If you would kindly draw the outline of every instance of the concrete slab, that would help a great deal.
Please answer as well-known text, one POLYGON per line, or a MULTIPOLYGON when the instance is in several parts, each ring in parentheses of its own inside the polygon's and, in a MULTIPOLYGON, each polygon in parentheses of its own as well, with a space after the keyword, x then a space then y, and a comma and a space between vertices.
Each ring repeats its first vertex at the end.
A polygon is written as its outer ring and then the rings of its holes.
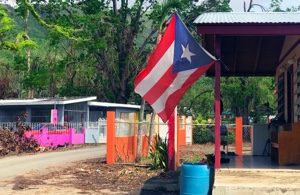
POLYGON ((286 170, 280 169, 282 170, 250 169, 244 169, 234 170, 236 169, 229 170, 224 169, 216 172, 215 182, 214 187, 213 194, 218 195, 241 195, 239 194, 248 195, 265 195, 263 194, 270 195, 282 195, 280 194, 289 195, 300 195, 300 171, 286 170))
POLYGON ((296 170, 300 170, 300 166, 299 165, 279 166, 278 163, 271 161, 271 157, 269 156, 254 156, 250 155, 236 156, 223 155, 223 157, 231 159, 229 163, 224 163, 220 166, 224 169, 235 169, 235 168, 239 169, 243 168, 252 169, 272 169, 270 170, 280 169, 289 170, 287 169, 296 170))

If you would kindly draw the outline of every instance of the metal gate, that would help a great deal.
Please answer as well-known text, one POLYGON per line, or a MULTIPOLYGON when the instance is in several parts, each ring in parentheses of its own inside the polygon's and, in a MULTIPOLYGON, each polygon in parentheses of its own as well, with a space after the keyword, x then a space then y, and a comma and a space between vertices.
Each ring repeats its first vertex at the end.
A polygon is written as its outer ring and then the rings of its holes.
POLYGON ((98 122, 91 122, 87 123, 86 130, 85 139, 85 143, 106 143, 106 130, 107 128, 106 119, 99 119, 98 122))

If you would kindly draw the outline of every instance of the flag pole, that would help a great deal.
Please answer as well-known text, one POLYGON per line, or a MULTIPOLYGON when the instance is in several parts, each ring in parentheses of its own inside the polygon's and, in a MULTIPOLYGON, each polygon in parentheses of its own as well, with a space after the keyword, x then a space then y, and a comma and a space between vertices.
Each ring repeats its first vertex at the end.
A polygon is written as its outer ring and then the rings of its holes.
POLYGON ((176 159, 175 158, 175 143, 176 125, 177 111, 177 107, 176 107, 169 119, 168 122, 168 170, 170 171, 174 171, 176 167, 175 166, 176 159))
MULTIPOLYGON (((218 59, 215 63, 215 169, 219 169, 221 167, 220 162, 221 158, 220 147, 220 132, 221 122, 220 103, 220 87, 221 67, 220 62, 218 59)), ((220 45, 220 37, 215 37, 215 44, 216 56, 220 57, 221 50, 220 45)))

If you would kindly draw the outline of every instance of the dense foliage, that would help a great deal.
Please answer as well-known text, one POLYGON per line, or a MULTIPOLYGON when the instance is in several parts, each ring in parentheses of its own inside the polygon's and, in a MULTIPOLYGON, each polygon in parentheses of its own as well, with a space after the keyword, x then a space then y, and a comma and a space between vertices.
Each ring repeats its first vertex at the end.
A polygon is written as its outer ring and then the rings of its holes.
MULTIPOLYGON (((199 144, 214 143, 214 126, 206 125, 195 125, 193 128, 193 143, 195 144, 199 144)), ((228 145, 229 144, 233 144, 234 142, 234 133, 232 130, 228 130, 228 134, 226 136, 222 136, 221 139, 221 144, 226 141, 228 145)))
MULTIPOLYGON (((140 104, 140 97, 133 92, 133 81, 135 76, 145 65, 148 55, 154 47, 164 28, 169 16, 174 10, 178 11, 185 23, 197 39, 201 39, 196 34, 192 22, 200 13, 211 11, 231 11, 228 0, 208 0, 199 2, 187 0, 137 0, 131 1, 119 0, 17 0, 17 9, 3 6, 0 7, 0 99, 15 97, 24 98, 28 97, 81 96, 96 95, 100 101, 104 101, 124 103, 131 102, 140 104)), ((266 114, 260 111, 262 106, 268 103, 272 109, 276 108, 273 94, 274 82, 273 78, 247 78, 223 78, 221 86, 225 111, 234 115, 242 115, 247 119, 251 117, 257 119, 266 114)), ((179 105, 180 112, 198 117, 208 118, 213 116, 214 80, 206 77, 199 80, 186 95, 179 105)), ((270 9, 276 11, 280 8, 281 0, 273 0, 270 9)), ((252 0, 245 11, 250 11, 254 5, 252 0)), ((292 10, 298 9, 295 6, 292 10)))

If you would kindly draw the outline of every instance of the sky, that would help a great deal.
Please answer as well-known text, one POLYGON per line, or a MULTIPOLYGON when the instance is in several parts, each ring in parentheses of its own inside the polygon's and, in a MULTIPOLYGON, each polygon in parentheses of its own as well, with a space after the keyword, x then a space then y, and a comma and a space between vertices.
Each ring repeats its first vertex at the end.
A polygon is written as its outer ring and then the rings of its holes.
MULTIPOLYGON (((246 5, 249 5, 250 0, 231 0, 230 3, 230 5, 233 10, 234 11, 239 12, 239 11, 243 12, 243 2, 246 1, 246 5)), ((296 7, 300 5, 300 1, 298 0, 283 0, 281 6, 283 9, 288 8, 294 6, 296 7)), ((253 3, 262 5, 263 6, 267 9, 270 7, 271 1, 272 0, 253 0, 253 3)), ((254 11, 260 11, 262 10, 258 7, 254 9, 256 10, 254 11)))

